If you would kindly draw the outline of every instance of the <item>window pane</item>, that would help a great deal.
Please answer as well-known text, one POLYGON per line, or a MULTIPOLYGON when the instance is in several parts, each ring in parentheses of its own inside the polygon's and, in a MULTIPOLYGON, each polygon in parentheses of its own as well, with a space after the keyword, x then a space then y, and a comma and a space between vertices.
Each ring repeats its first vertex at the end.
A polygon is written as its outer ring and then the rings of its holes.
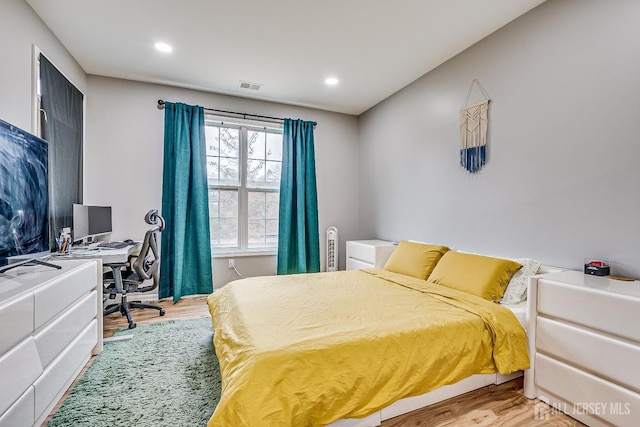
POLYGON ((248 225, 248 248, 254 248, 277 247, 278 235, 278 215, 279 193, 275 192, 255 191, 248 191, 248 208, 249 212, 248 225))
POLYGON ((259 183, 264 182, 265 178, 265 160, 249 160, 248 163, 247 177, 248 185, 250 185, 253 183, 259 183))
POLYGON ((231 185, 239 183, 239 170, 238 165, 239 163, 238 158, 232 158, 220 157, 220 184, 227 184, 231 185))
POLYGON ((279 193, 275 192, 269 192, 265 193, 266 197, 266 219, 277 219, 279 218, 278 214, 279 210, 279 193))
POLYGON ((211 157, 207 156, 207 175, 209 184, 217 183, 219 179, 219 157, 211 157))
POLYGON ((209 196, 211 240, 212 247, 239 247, 238 234, 238 190, 231 190, 209 189, 209 196))
POLYGON ((265 132, 254 131, 248 130, 248 159, 254 159, 265 160, 265 132))
POLYGON ((266 214, 265 209, 265 193, 261 192, 248 192, 248 219, 264 219, 266 214))
POLYGON ((219 242, 219 222, 218 218, 210 218, 210 226, 211 246, 213 247, 217 246, 219 242))
POLYGON ((271 247, 278 247, 278 220, 276 219, 274 220, 266 220, 266 227, 265 234, 266 232, 265 241, 266 246, 271 247))
POLYGON ((205 140, 207 159, 207 175, 209 185, 232 185, 236 186, 240 185, 239 157, 240 131, 238 128, 208 125, 205 128, 205 140))
POLYGON ((238 247, 238 224, 237 219, 224 219, 220 218, 220 237, 218 246, 223 247, 238 247))
POLYGON ((251 248, 260 247, 264 247, 265 237, 265 220, 248 220, 248 246, 251 248))
POLYGON ((282 161, 282 134, 267 133, 266 150, 266 159, 271 160, 282 161))
POLYGON ((219 128, 211 126, 205 126, 206 156, 219 156, 219 128))
POLYGON ((272 183, 279 183, 281 176, 281 162, 266 161, 266 172, 265 181, 272 183))
POLYGON ((237 219, 238 215, 238 192, 234 190, 231 191, 223 190, 220 193, 220 212, 219 216, 222 218, 233 218, 237 219))
POLYGON ((220 130, 220 155, 227 157, 239 157, 239 145, 240 141, 239 134, 239 129, 235 128, 221 127, 220 130))
POLYGON ((219 215, 219 210, 220 190, 210 189, 209 192, 209 206, 210 216, 211 218, 218 217, 219 215))
POLYGON ((263 188, 278 189, 280 180, 281 168, 282 146, 282 135, 277 133, 262 131, 248 131, 249 137, 249 144, 247 166, 247 186, 255 188, 263 188))

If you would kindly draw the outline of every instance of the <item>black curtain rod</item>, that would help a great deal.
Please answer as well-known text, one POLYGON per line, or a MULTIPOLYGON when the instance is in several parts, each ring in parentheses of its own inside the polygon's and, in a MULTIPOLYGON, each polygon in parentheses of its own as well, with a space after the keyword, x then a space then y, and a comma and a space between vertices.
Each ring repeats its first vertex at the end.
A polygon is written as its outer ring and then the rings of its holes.
MULTIPOLYGON (((209 112, 227 114, 231 114, 235 117, 242 116, 240 117, 247 120, 247 117, 260 119, 274 121, 278 123, 281 123, 285 120, 282 118, 267 116, 253 114, 229 111, 203 107, 203 109, 209 112)), ((158 108, 163 109, 165 104, 165 100, 158 100, 158 108)), ((313 127, 317 126, 317 122, 313 121, 313 127)))

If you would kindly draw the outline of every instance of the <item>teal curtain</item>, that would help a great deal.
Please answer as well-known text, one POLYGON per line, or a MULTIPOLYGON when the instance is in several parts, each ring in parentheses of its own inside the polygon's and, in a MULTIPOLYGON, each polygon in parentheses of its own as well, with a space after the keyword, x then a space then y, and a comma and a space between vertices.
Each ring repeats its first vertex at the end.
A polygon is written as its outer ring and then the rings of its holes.
POLYGON ((172 297, 175 303, 184 295, 205 294, 213 292, 208 201, 208 193, 205 150, 204 112, 202 107, 165 102, 163 185, 162 190, 162 214, 167 225, 161 235, 161 262, 159 288, 159 298, 172 297))
POLYGON ((283 133, 283 158, 280 191, 278 257, 277 255, 277 274, 286 274, 320 272, 320 264, 317 197, 315 165, 313 122, 299 120, 285 119, 283 133))

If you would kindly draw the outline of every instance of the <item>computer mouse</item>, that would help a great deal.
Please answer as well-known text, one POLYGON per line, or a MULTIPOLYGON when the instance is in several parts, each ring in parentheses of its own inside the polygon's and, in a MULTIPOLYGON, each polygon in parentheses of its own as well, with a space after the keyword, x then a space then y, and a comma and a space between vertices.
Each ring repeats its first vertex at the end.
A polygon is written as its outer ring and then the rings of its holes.
POLYGON ((123 241, 125 243, 129 245, 132 245, 136 243, 131 239, 127 239, 123 241))

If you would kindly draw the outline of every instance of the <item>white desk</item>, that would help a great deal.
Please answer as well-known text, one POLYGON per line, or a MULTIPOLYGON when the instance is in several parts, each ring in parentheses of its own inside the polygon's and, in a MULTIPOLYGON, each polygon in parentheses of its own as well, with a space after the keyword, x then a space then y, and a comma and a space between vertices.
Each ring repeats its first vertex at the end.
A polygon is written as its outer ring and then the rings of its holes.
POLYGON ((101 259, 103 264, 108 263, 126 262, 129 255, 140 249, 142 243, 138 242, 121 249, 88 249, 72 248, 71 254, 61 254, 53 253, 53 259, 101 259))

